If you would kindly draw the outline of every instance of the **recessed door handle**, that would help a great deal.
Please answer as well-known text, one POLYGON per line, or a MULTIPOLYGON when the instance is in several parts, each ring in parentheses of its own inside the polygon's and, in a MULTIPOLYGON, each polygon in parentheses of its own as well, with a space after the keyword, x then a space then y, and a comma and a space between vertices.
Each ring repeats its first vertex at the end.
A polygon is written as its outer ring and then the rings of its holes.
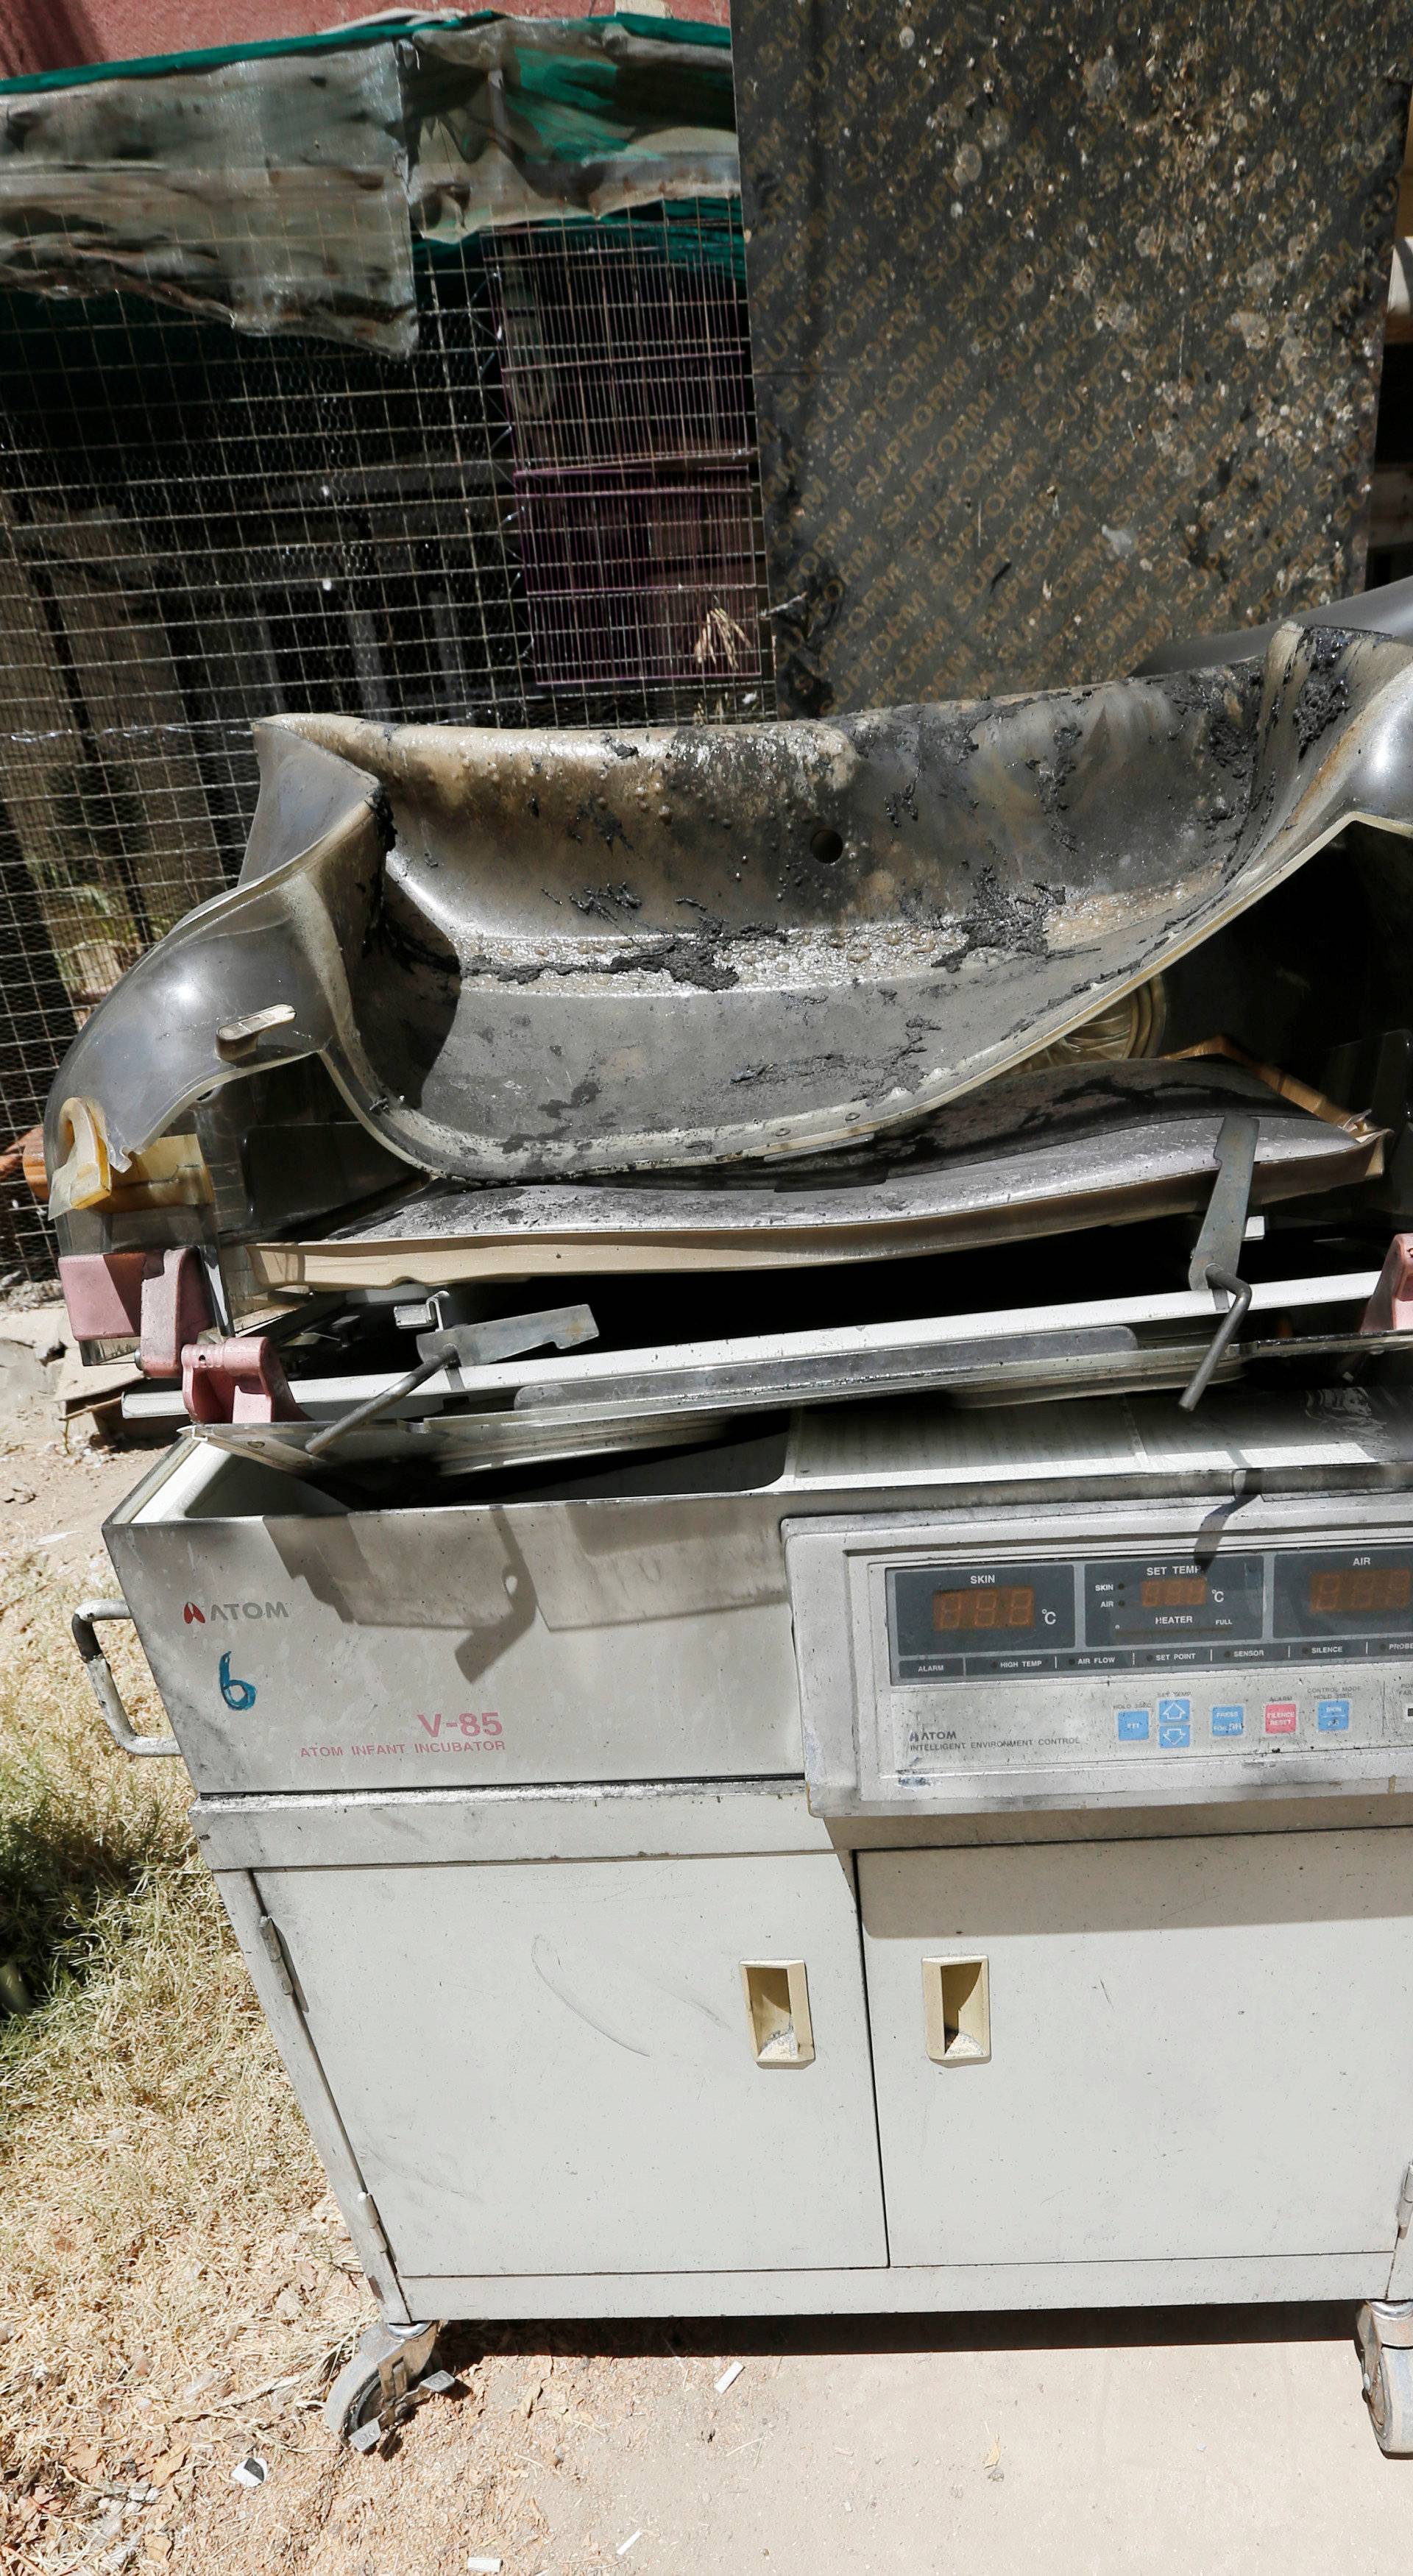
POLYGON ((756 1960, 740 1963, 756 2065, 766 2069, 801 2067, 812 2063, 815 2056, 805 1963, 801 1960, 756 1960))
POLYGON ((936 2064, 950 2066, 986 2063, 991 2057, 991 2034, 988 1961, 985 1956, 950 1958, 925 1958, 921 1961, 927 2054, 936 2064))

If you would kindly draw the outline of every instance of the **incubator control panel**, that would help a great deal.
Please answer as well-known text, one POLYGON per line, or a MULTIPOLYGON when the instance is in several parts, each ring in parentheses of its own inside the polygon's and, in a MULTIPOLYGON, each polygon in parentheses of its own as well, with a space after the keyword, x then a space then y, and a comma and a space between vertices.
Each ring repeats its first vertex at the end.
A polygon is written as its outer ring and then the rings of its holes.
POLYGON ((1413 1547, 1247 1553, 1213 1558, 1137 1555, 1062 1562, 907 1565, 888 1568, 886 1597, 891 1680, 896 1684, 945 1683, 1002 1675, 1214 1667, 1219 1665, 1406 1656, 1413 1652, 1413 1547))
POLYGON ((1042 1546, 888 1545, 882 1533, 797 1524, 787 1539, 812 1805, 821 1813, 945 1812, 1023 1804, 1145 1803, 1248 1795, 1269 1788, 1413 1786, 1413 1537, 1296 1544, 1042 1546))

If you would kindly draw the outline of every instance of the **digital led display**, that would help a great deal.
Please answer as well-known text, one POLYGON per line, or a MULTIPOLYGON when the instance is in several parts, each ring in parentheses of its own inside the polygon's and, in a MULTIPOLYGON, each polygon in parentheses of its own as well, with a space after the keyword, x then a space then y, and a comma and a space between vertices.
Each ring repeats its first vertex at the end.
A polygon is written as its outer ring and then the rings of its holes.
POLYGON ((1383 1613, 1407 1609, 1413 1601, 1413 1565, 1384 1565, 1377 1566, 1321 1568, 1310 1573, 1307 1606, 1312 1615, 1383 1613))
POLYGON ((887 1607, 891 1672, 895 1684, 992 1674, 997 1676, 1054 1668, 1058 1657, 1073 1650, 1075 1639, 1075 1570, 1070 1562, 1002 1562, 995 1564, 908 1564, 887 1569, 887 1607))
POLYGON ((1147 1578, 1141 1584, 1141 1604, 1144 1609, 1186 1607, 1194 1608, 1204 1606, 1207 1600, 1208 1586, 1205 1576, 1170 1576, 1147 1578))
POLYGON ((973 1589, 937 1591, 933 1594, 932 1611, 933 1628, 937 1633, 1015 1631, 1035 1627, 1036 1595, 1032 1585, 1012 1585, 973 1589))
POLYGON ((1345 1687, 1332 1668, 1353 1658, 1413 1656, 1413 1546, 1406 1539, 1393 1545, 1211 1549, 1209 1553, 1115 1556, 897 1565, 886 1572, 890 1673, 895 1686, 934 1681, 1023 1681, 1048 1675, 1154 1672, 1156 1690, 1184 1691, 1187 1669, 1317 1660, 1336 1692, 1345 1687))
POLYGON ((1183 1557, 1143 1561, 1091 1560, 1084 1567, 1086 1648, 1096 1650, 1121 1649, 1161 1656, 1174 1646, 1223 1645, 1261 1637, 1264 1601, 1264 1567, 1259 1555, 1217 1556, 1208 1567, 1183 1557))

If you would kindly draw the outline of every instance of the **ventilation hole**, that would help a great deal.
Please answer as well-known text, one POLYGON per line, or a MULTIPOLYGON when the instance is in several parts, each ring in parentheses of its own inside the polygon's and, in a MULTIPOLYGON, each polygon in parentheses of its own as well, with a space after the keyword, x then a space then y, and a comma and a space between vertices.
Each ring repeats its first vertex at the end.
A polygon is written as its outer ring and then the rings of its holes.
POLYGON ((818 863, 830 866, 839 860, 843 850, 843 839, 839 832, 831 827, 821 825, 812 832, 810 843, 811 852, 818 863))

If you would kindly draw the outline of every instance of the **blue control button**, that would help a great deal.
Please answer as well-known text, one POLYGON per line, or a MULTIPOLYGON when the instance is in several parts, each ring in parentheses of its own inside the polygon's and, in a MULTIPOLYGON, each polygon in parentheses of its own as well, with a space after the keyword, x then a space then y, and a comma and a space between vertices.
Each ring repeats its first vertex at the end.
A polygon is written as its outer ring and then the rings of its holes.
POLYGON ((1173 1749, 1189 1746, 1191 1739, 1191 1704, 1189 1698, 1160 1698, 1158 1705, 1158 1741, 1161 1748, 1173 1749))
POLYGON ((1214 1737, 1228 1737, 1242 1734, 1244 1730, 1244 1706, 1239 1703, 1213 1707, 1211 1714, 1211 1729, 1214 1737))
POLYGON ((1322 1700, 1317 1703, 1317 1732, 1348 1732, 1350 1720, 1350 1705, 1347 1699, 1322 1700))
POLYGON ((1148 1741, 1150 1733, 1150 1713, 1147 1708, 1118 1711, 1117 1728, 1119 1741, 1148 1741))

